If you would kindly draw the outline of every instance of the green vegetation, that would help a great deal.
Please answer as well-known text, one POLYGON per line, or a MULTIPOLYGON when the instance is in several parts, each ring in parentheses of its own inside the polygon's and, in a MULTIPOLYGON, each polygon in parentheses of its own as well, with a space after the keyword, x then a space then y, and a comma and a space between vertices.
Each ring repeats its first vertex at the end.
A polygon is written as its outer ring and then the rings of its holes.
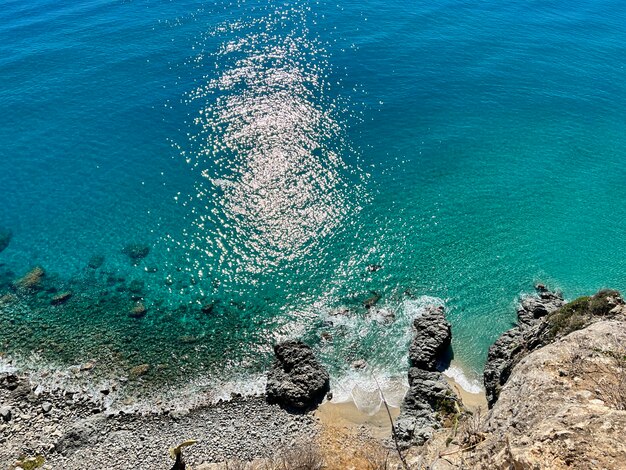
POLYGON ((548 333, 549 339, 553 339, 564 336, 572 332, 583 328, 591 322, 594 317, 599 317, 608 315, 617 304, 622 302, 621 297, 619 292, 615 290, 603 289, 591 297, 587 296, 581 297, 565 305, 556 311, 547 316, 547 321, 548 333))

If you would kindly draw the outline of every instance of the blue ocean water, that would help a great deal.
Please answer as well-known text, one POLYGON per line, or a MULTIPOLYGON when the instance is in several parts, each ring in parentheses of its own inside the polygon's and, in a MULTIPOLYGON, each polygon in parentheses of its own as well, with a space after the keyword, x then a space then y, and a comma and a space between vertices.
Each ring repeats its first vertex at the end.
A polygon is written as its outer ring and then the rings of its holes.
MULTIPOLYGON (((0 254, 0 262, 18 277, 37 264, 65 280, 85 276, 87 261, 96 254, 106 258, 99 280, 113 275, 143 282, 148 313, 134 333, 137 351, 168 329, 180 329, 219 357, 233 352, 220 341, 251 342, 244 364, 268 357, 270 344, 282 336, 304 336, 314 343, 337 377, 348 373, 351 360, 362 359, 390 374, 403 370, 409 321, 426 303, 444 303, 453 326, 455 358, 469 377, 478 378, 489 344, 515 320, 515 302, 540 280, 571 298, 608 286, 626 291, 626 69, 626 6, 617 0, 464 2, 456 0, 421 2, 196 1, 114 1, 5 1, 0 9, 0 225, 13 231, 9 247, 0 254), (130 243, 144 243, 152 248, 147 258, 134 266, 122 251, 130 243), (196 318, 180 306, 195 308, 208 303, 220 306, 220 318, 196 318), (374 292, 381 295, 377 313, 367 312, 360 305, 374 292), (383 320, 391 312, 397 320, 389 326, 383 320)), ((69 307, 62 321, 70 323, 78 318, 69 307)), ((61 320, 55 311, 45 311, 50 323, 61 320)), ((16 346, 4 338, 3 349, 16 346)))

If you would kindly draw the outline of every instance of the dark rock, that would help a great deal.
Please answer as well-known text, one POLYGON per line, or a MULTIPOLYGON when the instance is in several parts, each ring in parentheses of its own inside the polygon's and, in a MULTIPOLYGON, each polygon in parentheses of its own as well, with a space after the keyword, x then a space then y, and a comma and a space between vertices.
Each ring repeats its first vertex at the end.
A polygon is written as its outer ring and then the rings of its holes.
POLYGON ((414 367, 409 369, 409 388, 401 406, 401 412, 395 423, 396 435, 404 447, 411 445, 421 445, 429 439, 435 430, 441 427, 441 417, 455 413, 458 400, 440 372, 428 371, 414 367))
POLYGON ((395 423, 395 432, 401 446, 421 445, 433 436, 433 431, 441 427, 441 420, 444 416, 458 412, 456 404, 458 400, 448 385, 442 374, 436 370, 437 366, 447 353, 451 340, 451 326, 445 319, 443 307, 432 306, 422 315, 414 320, 414 336, 409 351, 412 367, 408 370, 409 388, 401 406, 401 412, 395 423))
POLYGON ((122 251, 122 253, 127 255, 131 260, 134 264, 138 264, 139 262, 148 255, 150 251, 150 247, 146 245, 138 244, 128 244, 122 251))
POLYGON ((151 267, 145 267, 145 269, 144 269, 146 273, 154 273, 158 272, 158 267, 154 266, 149 266, 151 267))
POLYGON ((69 428, 58 440, 55 447, 59 452, 64 453, 72 452, 82 447, 94 445, 97 441, 99 428, 103 421, 103 417, 94 417, 80 421, 69 428))
POLYGON ((548 291, 544 286, 539 296, 529 296, 522 299, 517 312, 518 325, 502 334, 489 349, 483 376, 488 406, 492 407, 499 395, 501 389, 508 379, 514 366, 531 351, 544 344, 541 333, 545 318, 551 313, 556 311, 565 304, 560 294, 548 291))
POLYGON ((144 281, 138 280, 136 279, 131 281, 128 287, 128 291, 134 294, 139 294, 143 293, 145 286, 145 285, 144 281))
POLYGON ((92 269, 96 269, 100 268, 103 264, 105 259, 104 256, 100 255, 94 255, 96 256, 92 256, 88 262, 88 267, 92 269))
POLYGON ((377 264, 369 264, 367 267, 367 271, 371 272, 375 272, 381 269, 382 267, 381 265, 377 264))
POLYGON ((213 311, 215 307, 215 302, 211 302, 211 303, 203 305, 201 308, 201 312, 205 314, 211 314, 213 311))
POLYGON ((72 296, 72 292, 64 292, 62 293, 57 295, 53 297, 50 301, 51 305, 55 305, 55 306, 63 304, 69 300, 72 296))
POLYGON ((274 351, 276 358, 268 375, 266 394, 268 402, 278 404, 287 409, 304 410, 315 408, 323 399, 329 389, 329 374, 316 357, 312 349, 307 345, 299 341, 286 341, 275 346, 274 351))
POLYGON ((412 366, 431 371, 436 370, 437 364, 451 344, 451 327, 450 323, 446 321, 443 307, 431 307, 425 313, 414 320, 414 326, 415 332, 413 340, 409 350, 409 356, 412 366))
POLYGON ((12 409, 8 406, 4 406, 0 408, 0 417, 3 421, 7 422, 11 420, 12 418, 12 409))
POLYGON ((6 249, 9 245, 12 238, 12 232, 6 229, 0 228, 0 253, 6 249))

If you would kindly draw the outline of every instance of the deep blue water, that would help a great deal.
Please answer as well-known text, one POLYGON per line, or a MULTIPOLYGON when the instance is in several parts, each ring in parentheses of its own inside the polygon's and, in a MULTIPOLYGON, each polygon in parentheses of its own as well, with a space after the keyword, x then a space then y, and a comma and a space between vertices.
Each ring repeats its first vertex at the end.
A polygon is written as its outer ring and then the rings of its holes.
MULTIPOLYGON (((231 314, 257 332, 263 350, 282 334, 318 337, 331 310, 348 306, 356 312, 350 319, 334 320, 334 342, 317 346, 339 376, 359 357, 391 373, 403 369, 408 321, 427 302, 445 302, 453 328, 455 357, 470 376, 479 374, 489 344, 514 321, 516 300, 540 281, 562 290, 569 299, 605 287, 626 288, 626 4, 617 0, 468 2, 464 1, 275 2, 109 1, 58 2, 38 1, 3 1, 0 10, 0 225, 13 231, 13 239, 0 258, 17 276, 37 264, 63 277, 80 276, 91 255, 105 255, 105 269, 147 283, 146 304, 193 305, 216 300, 233 307, 231 314), (396 313, 397 323, 386 327, 357 308, 372 290, 383 295, 379 305, 396 313), (134 267, 121 251, 129 242, 151 245, 150 256, 134 267), (369 263, 383 266, 376 273, 366 270, 369 263)), ((143 335, 160 328, 151 309, 143 335)))

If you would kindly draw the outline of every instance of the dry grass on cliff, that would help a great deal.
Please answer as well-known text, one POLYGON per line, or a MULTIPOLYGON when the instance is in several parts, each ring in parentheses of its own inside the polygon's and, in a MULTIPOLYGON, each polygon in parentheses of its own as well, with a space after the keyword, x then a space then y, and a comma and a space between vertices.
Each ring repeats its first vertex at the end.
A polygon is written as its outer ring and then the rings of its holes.
POLYGON ((607 406, 617 410, 626 410, 626 346, 614 339, 601 347, 592 347, 579 343, 577 348, 571 352, 568 374, 574 378, 578 378, 598 395, 598 398, 605 402, 607 406))

